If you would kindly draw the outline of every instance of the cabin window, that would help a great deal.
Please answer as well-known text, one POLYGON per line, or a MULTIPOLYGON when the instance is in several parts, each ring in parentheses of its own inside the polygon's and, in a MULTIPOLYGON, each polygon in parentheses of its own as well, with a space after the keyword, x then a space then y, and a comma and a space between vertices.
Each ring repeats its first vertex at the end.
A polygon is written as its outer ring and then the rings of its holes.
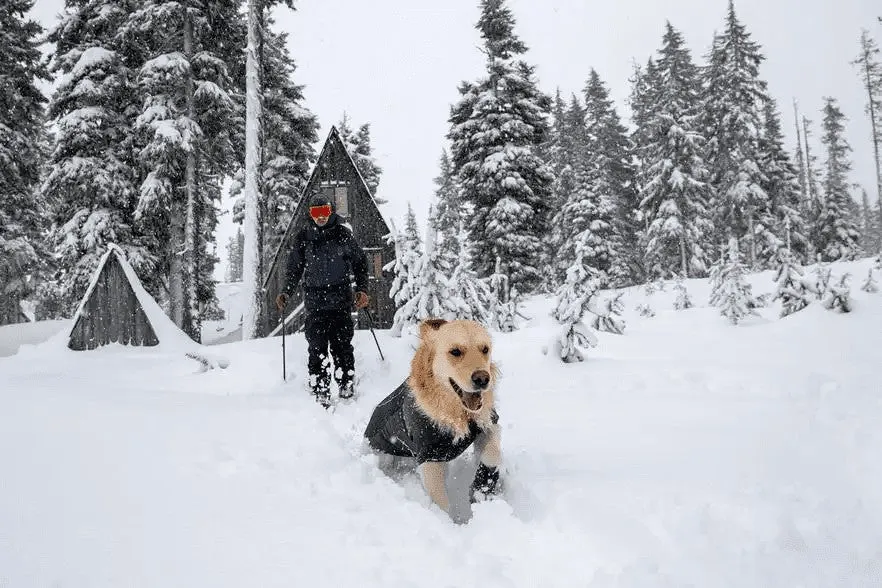
POLYGON ((382 253, 376 251, 373 255, 373 261, 374 277, 378 279, 382 277, 383 270, 383 266, 382 253))
POLYGON ((336 213, 345 219, 348 219, 349 215, 348 190, 346 186, 334 186, 333 185, 323 187, 322 191, 323 195, 329 199, 334 205, 336 213))
POLYGON ((334 188, 334 196, 337 214, 345 218, 349 218, 348 193, 347 187, 343 186, 334 188))

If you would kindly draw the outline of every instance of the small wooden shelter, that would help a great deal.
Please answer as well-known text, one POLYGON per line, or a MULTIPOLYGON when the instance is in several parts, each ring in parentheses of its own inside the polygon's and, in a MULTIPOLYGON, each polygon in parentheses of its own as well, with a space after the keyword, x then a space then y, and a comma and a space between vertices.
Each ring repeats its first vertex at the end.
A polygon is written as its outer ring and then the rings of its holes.
MULTIPOLYGON (((388 328, 392 325, 395 307, 389 293, 394 276, 383 271, 383 267, 395 258, 394 244, 387 242, 386 236, 390 234, 390 229, 352 157, 346 148, 336 127, 332 127, 308 181, 300 197, 284 236, 275 253, 263 285, 262 293, 264 297, 259 324, 260 336, 279 335, 281 317, 275 305, 275 299, 284 286, 288 254, 295 236, 310 220, 307 213, 308 202, 315 193, 323 193, 334 203, 337 214, 351 227, 355 238, 368 257, 369 269, 368 294, 371 298, 369 309, 373 317, 375 328, 388 328)), ((288 306, 285 324, 286 332, 298 331, 303 325, 302 291, 299 287, 288 306)), ((365 329, 369 326, 364 313, 356 313, 356 328, 365 329)))
POLYGON ((68 348, 75 350, 88 350, 112 343, 139 346, 155 346, 159 344, 159 339, 132 284, 127 271, 128 264, 121 249, 115 245, 110 245, 95 271, 91 282, 74 317, 73 325, 69 337, 68 348))
POLYGON ((154 347, 166 351, 178 351, 202 364, 203 371, 217 367, 226 368, 230 362, 226 358, 205 353, 204 348, 183 332, 165 313, 143 286, 134 270, 128 262, 122 249, 111 243, 98 265, 76 312, 67 339, 67 347, 75 351, 90 350, 113 343, 134 346, 154 347))

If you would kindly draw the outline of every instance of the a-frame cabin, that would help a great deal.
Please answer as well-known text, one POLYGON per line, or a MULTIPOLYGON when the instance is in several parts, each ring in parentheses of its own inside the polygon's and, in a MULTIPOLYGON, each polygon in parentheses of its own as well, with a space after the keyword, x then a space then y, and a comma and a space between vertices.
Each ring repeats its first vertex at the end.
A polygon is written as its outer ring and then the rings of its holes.
MULTIPOLYGON (((275 253, 262 288, 263 301, 259 323, 259 336, 280 335, 281 316, 275 304, 275 299, 284 286, 288 253, 295 235, 310 221, 306 208, 313 194, 322 193, 335 203, 336 212, 352 229, 354 236, 368 257, 370 309, 375 328, 388 328, 392 325, 395 308, 389 293, 394 276, 383 271, 383 267, 395 258, 394 245, 385 240, 390 230, 370 191, 343 142, 336 127, 332 127, 292 216, 284 237, 275 253)), ((288 333, 298 330, 303 326, 302 290, 298 287, 288 306, 285 327, 288 333)), ((366 329, 369 325, 364 313, 353 314, 356 319, 356 329, 366 329)))
POLYGON ((91 282, 74 316, 67 346, 74 351, 89 350, 112 343, 136 346, 157 346, 160 341, 144 306, 144 294, 120 247, 111 244, 101 259, 95 271, 91 282), (136 290, 141 290, 141 297, 136 290))

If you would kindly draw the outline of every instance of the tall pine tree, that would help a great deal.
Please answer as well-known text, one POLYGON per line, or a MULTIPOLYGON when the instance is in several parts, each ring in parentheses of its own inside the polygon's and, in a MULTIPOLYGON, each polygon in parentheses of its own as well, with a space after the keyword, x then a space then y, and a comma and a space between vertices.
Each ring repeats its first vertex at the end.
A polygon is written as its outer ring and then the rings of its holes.
POLYGON ((562 216, 564 209, 577 190, 577 172, 581 167, 586 146, 587 135, 585 125, 585 111, 578 98, 573 94, 567 107, 558 94, 555 101, 554 114, 554 122, 551 132, 553 139, 553 148, 549 150, 554 177, 552 188, 550 213, 552 217, 547 253, 548 259, 544 266, 546 287, 549 291, 553 291, 565 278, 567 269, 573 258, 561 253, 566 241, 570 239, 574 233, 568 220, 562 216))
POLYGON ((161 261, 151 248, 149 240, 139 238, 131 226, 139 191, 136 148, 133 141, 133 114, 142 106, 134 85, 139 67, 138 54, 127 36, 117 34, 133 10, 133 4, 125 0, 114 2, 103 0, 66 0, 66 9, 48 39, 55 45, 49 70, 61 77, 47 111, 55 130, 54 144, 41 194, 43 200, 51 203, 53 226, 51 236, 59 269, 55 277, 56 291, 52 294, 64 315, 74 310, 108 244, 114 242, 122 247, 134 269, 142 276, 153 275, 161 261))
POLYGON ((769 209, 774 215, 774 239, 767 239, 758 243, 758 254, 767 263, 779 258, 778 250, 785 247, 797 261, 805 261, 808 251, 808 233, 802 213, 802 192, 797 170, 793 166, 785 149, 780 117, 773 99, 768 99, 764 107, 764 131, 760 140, 761 162, 765 177, 763 188, 768 197, 769 209))
POLYGON ((577 140, 577 150, 572 161, 573 175, 573 187, 553 219, 553 224, 562 232, 562 240, 557 253, 557 265, 563 277, 576 258, 576 243, 580 243, 584 263, 597 271, 601 286, 609 282, 610 274, 618 249, 614 224, 615 218, 615 203, 610 195, 611 185, 604 181, 604 172, 595 166, 596 161, 592 155, 592 147, 585 121, 585 112, 574 95, 569 111, 570 126, 577 140))
POLYGON ((357 131, 352 131, 348 116, 345 111, 338 127, 338 131, 357 168, 378 204, 382 204, 387 201, 377 198, 377 191, 382 173, 382 169, 373 157, 370 134, 370 123, 365 123, 360 126, 357 131))
POLYGON ((543 242, 548 232, 548 201, 551 193, 552 173, 549 165, 538 156, 538 147, 548 140, 550 101, 537 87, 533 69, 520 58, 528 49, 514 32, 514 17, 502 0, 482 0, 478 25, 487 59, 487 75, 473 83, 462 83, 459 89, 462 99, 451 109, 449 138, 452 143, 451 154, 455 172, 462 187, 463 198, 475 207, 469 226, 470 238, 476 248, 476 269, 481 277, 494 274, 496 260, 501 259, 500 271, 509 278, 509 285, 521 292, 529 292, 540 283, 543 242))
POLYGON ((26 16, 34 4, 34 0, 9 0, 0 7, 0 115, 0 285, 0 325, 18 321, 20 315, 19 302, 34 293, 35 284, 48 256, 43 240, 43 233, 46 227, 45 204, 38 204, 37 196, 46 140, 42 125, 46 100, 35 84, 49 79, 49 74, 41 59, 38 43, 43 27, 26 16))
POLYGON ((820 174, 818 168, 818 158, 812 151, 810 139, 813 135, 811 127, 812 121, 803 116, 802 123, 805 158, 805 186, 807 199, 803 203, 804 214, 809 234, 810 258, 815 259, 819 251, 819 244, 821 240, 819 233, 820 219, 822 211, 823 199, 820 184, 820 174))
POLYGON ((882 202, 882 63, 879 58, 880 50, 878 46, 867 30, 862 30, 860 42, 860 52, 858 56, 852 63, 858 67, 862 83, 867 95, 866 112, 870 121, 871 137, 872 142, 876 176, 876 195, 878 200, 882 202))
POLYGON ((227 246, 227 250, 228 262, 226 278, 227 282, 241 282, 243 277, 243 262, 244 234, 240 226, 235 236, 230 237, 227 246))
MULTIPOLYGON (((630 79, 631 85, 631 90, 628 101, 630 107, 633 130, 630 137, 633 148, 633 157, 636 164, 635 170, 637 183, 636 187, 639 193, 641 187, 639 183, 645 169, 646 150, 652 142, 653 135, 652 122, 657 95, 662 86, 659 80, 658 68, 654 60, 651 56, 643 68, 638 64, 634 64, 634 73, 630 79)), ((641 228, 645 228, 645 225, 641 224, 641 228)))
POLYGON ((202 309, 215 303, 212 274, 217 259, 209 248, 209 237, 217 224, 216 204, 220 199, 222 178, 235 172, 237 160, 233 142, 236 106, 230 68, 239 58, 238 51, 244 39, 244 24, 236 0, 192 0, 185 4, 172 0, 146 0, 129 18, 122 33, 138 40, 144 61, 138 72, 138 88, 143 100, 135 125, 139 131, 139 154, 144 175, 136 215, 139 229, 148 239, 167 269, 169 312, 173 320, 195 340, 200 340, 202 309))
POLYGON ((834 98, 825 98, 822 142, 826 149, 824 188, 824 196, 818 223, 818 251, 824 261, 851 260, 859 253, 858 245, 859 233, 848 213, 851 200, 847 176, 851 169, 849 154, 851 149, 844 136, 845 117, 834 98))
POLYGON ((866 190, 861 188, 861 217, 862 249, 867 253, 874 253, 882 250, 882 226, 878 225, 876 216, 870 205, 868 195, 866 190))
POLYGON ((584 91, 587 132, 587 165, 593 180, 594 190, 599 194, 603 207, 608 207, 612 213, 610 220, 612 232, 610 236, 613 251, 608 273, 614 286, 622 286, 638 283, 642 276, 642 258, 639 254, 638 236, 639 224, 636 217, 639 202, 636 189, 635 172, 632 162, 632 146, 613 103, 609 96, 609 91, 595 70, 591 69, 584 91))
POLYGON ((404 231, 394 233, 396 256, 395 260, 383 268, 391 271, 395 274, 389 294, 395 304, 396 309, 391 334, 396 337, 400 337, 404 328, 416 321, 415 308, 411 301, 416 295, 416 285, 419 279, 419 275, 423 253, 422 241, 420 237, 415 215, 409 202, 406 215, 404 231))
POLYGON ((667 23, 656 74, 657 88, 652 90, 655 97, 655 106, 649 123, 649 138, 642 148, 643 168, 641 175, 640 209, 647 226, 643 238, 644 262, 648 276, 654 278, 683 277, 705 275, 709 265, 707 238, 711 228, 708 218, 708 171, 703 158, 704 140, 698 129, 701 106, 699 91, 698 70, 693 63, 682 36, 671 24, 667 23))
POLYGON ((439 162, 439 174, 433 181, 437 187, 435 194, 436 201, 434 209, 436 213, 434 217, 436 226, 435 245, 440 266, 447 276, 451 275, 463 252, 462 241, 463 223, 464 219, 461 199, 447 151, 443 149, 439 162))
POLYGON ((747 253, 751 265, 756 267, 758 259, 758 240, 771 240, 766 234, 774 223, 770 214, 768 198, 765 188, 769 181, 762 166, 764 156, 761 149, 762 132, 765 127, 763 108, 766 98, 764 85, 759 76, 759 66, 764 59, 760 50, 736 15, 733 1, 729 0, 727 16, 723 33, 715 37, 708 66, 705 70, 705 108, 704 133, 708 140, 707 157, 714 197, 711 210, 717 231, 723 233, 716 235, 718 242, 731 237, 738 239, 740 249, 747 253))

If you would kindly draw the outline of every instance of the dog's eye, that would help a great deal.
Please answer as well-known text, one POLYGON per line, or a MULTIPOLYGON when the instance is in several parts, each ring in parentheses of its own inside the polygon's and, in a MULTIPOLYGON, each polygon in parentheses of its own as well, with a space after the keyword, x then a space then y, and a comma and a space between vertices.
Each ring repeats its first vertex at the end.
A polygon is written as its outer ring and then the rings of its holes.
POLYGON ((449 353, 453 356, 455 357, 459 357, 462 355, 462 351, 458 348, 452 348, 449 353))
POLYGON ((485 345, 485 346, 482 347, 481 352, 481 353, 485 355, 489 353, 489 347, 485 345))

